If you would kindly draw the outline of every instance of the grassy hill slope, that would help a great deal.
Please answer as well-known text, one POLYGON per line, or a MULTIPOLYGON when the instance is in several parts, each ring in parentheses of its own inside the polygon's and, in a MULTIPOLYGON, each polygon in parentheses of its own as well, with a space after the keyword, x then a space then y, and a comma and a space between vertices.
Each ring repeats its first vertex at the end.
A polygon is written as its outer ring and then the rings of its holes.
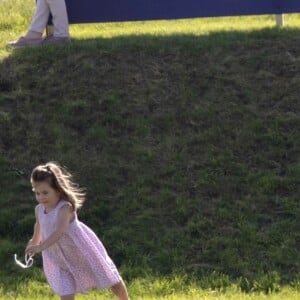
POLYGON ((204 37, 189 36, 117 38, 106 41, 99 39, 73 42, 70 46, 16 51, 0 63, 0 237, 0 261, 10 270, 11 253, 21 252, 32 231, 34 200, 28 180, 32 168, 39 163, 55 160, 67 166, 81 185, 87 188, 87 202, 79 214, 81 219, 96 231, 117 263, 128 276, 137 276, 149 271, 165 274, 180 270, 201 275, 215 271, 227 274, 234 278, 241 276, 253 278, 267 272, 276 271, 285 280, 292 280, 299 272, 299 235, 300 117, 300 40, 295 32, 282 33, 272 30, 263 33, 247 34, 229 33, 204 37))

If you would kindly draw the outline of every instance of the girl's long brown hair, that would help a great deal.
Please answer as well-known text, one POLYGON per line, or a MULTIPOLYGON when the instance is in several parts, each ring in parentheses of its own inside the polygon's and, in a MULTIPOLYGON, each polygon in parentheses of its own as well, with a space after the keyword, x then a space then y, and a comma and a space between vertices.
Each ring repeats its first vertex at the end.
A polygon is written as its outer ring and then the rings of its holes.
POLYGON ((74 183, 72 179, 72 175, 64 168, 55 162, 49 162, 43 165, 39 165, 33 169, 31 176, 31 183, 47 181, 51 187, 61 193, 61 198, 71 203, 74 210, 75 211, 82 206, 85 199, 85 193, 83 189, 79 187, 76 183, 74 183))

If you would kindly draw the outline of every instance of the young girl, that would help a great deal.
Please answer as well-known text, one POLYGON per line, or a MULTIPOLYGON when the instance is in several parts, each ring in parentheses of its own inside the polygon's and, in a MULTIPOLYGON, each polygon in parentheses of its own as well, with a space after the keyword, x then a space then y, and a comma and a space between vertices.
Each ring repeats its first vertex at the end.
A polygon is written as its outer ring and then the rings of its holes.
POLYGON ((37 0, 35 13, 30 26, 25 36, 20 37, 18 40, 8 43, 7 46, 13 48, 19 48, 31 46, 35 46, 45 44, 58 44, 68 42, 70 41, 69 32, 69 28, 67 11, 66 7, 65 0, 37 0), (53 26, 54 30, 52 35, 43 39, 42 36, 48 22, 49 17, 50 13, 52 14, 53 26))
POLYGON ((33 236, 26 247, 25 254, 32 256, 37 253, 42 252, 44 272, 49 283, 53 290, 60 296, 61 300, 75 300, 75 293, 83 293, 92 288, 110 288, 119 300, 129 300, 125 284, 120 276, 116 267, 111 259, 108 255, 103 245, 92 230, 83 223, 78 220, 76 212, 82 205, 85 199, 83 191, 77 187, 73 181, 70 173, 56 163, 51 163, 37 166, 33 171, 31 175, 31 182, 38 204, 35 209, 36 221, 33 236))

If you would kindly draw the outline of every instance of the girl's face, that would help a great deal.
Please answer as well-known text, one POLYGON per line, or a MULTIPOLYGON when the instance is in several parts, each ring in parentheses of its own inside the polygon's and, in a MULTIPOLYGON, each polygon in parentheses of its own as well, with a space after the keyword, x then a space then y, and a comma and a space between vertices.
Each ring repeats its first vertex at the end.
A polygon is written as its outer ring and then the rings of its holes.
POLYGON ((36 200, 45 207, 45 209, 49 211, 55 208, 60 199, 60 194, 57 190, 52 188, 47 181, 42 181, 44 182, 36 182, 32 183, 34 194, 35 192, 36 200))

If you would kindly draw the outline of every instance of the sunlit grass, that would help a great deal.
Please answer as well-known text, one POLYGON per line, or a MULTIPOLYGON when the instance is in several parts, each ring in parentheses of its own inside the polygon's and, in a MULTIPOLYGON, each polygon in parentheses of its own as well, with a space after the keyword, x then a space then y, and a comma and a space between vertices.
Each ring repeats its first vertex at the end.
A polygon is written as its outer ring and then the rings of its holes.
MULTIPOLYGON (((71 33, 73 37, 80 38, 93 38, 95 37, 110 38, 118 36, 137 35, 150 35, 159 36, 177 34, 204 35, 214 32, 245 31, 250 31, 270 28, 274 28, 276 24, 274 15, 266 15, 262 16, 252 16, 230 17, 205 18, 172 20, 150 21, 127 22, 121 23, 111 23, 89 24, 71 25, 71 33)), ((285 28, 300 28, 300 15, 296 14, 284 15, 285 21, 285 28)))
MULTIPOLYGON (((248 293, 250 294, 241 293, 235 285, 234 285, 225 292, 220 292, 213 290, 204 290, 195 284, 190 283, 187 287, 182 285, 182 292, 180 287, 180 282, 177 282, 179 286, 174 286, 172 280, 168 281, 164 279, 157 279, 156 281, 150 282, 143 280, 136 280, 129 284, 128 288, 131 299, 140 300, 225 300, 261 300, 265 299, 270 300, 298 300, 300 295, 299 292, 289 287, 284 287, 280 292, 267 295, 263 293, 248 293)), ((58 297, 53 293, 48 284, 34 281, 26 283, 20 283, 15 290, 8 290, 4 291, 3 288, 0 288, 0 300, 7 300, 11 299, 20 300, 40 300, 57 299, 58 297)), ((76 297, 77 300, 109 300, 113 299, 113 293, 108 289, 106 290, 92 290, 85 294, 78 294, 76 297)))
MULTIPOLYGON (((107 23, 89 24, 71 25, 70 30, 72 37, 76 39, 81 39, 100 38, 109 39, 114 37, 127 36, 147 35, 158 36, 167 36, 176 34, 183 35, 205 35, 215 32, 244 31, 253 31, 263 29, 274 28, 276 24, 274 15, 265 15, 261 16, 222 17, 212 18, 185 19, 177 20, 146 21, 130 22, 119 22, 107 23)), ((31 0, 18 0, 14 1, 6 0, 0 0, 0 59, 8 55, 5 46, 8 41, 13 40, 25 33, 30 23, 34 10, 35 1, 31 0)), ((285 16, 285 28, 300 28, 300 14, 290 14, 285 16)))

